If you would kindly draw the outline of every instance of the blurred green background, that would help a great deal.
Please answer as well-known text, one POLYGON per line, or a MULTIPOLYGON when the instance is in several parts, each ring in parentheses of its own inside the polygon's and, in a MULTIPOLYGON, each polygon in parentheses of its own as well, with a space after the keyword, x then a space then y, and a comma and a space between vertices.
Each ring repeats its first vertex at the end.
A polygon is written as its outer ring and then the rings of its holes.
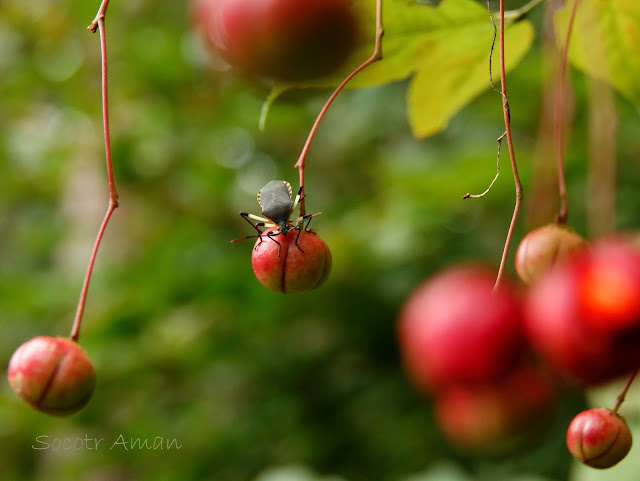
MULTIPOLYGON (((264 132, 258 130, 259 113, 270 86, 218 70, 190 28, 187 2, 113 1, 107 15, 113 156, 120 203, 107 230, 92 281, 80 340, 97 368, 98 386, 90 405, 72 418, 55 419, 29 409, 2 383, 0 390, 0 480, 57 480, 374 481, 638 479, 640 466, 635 449, 621 467, 603 474, 574 467, 564 446, 565 425, 584 404, 579 394, 563 402, 551 432, 540 446, 508 459, 481 460, 447 445, 434 425, 430 404, 411 389, 403 375, 395 340, 395 313, 413 286, 442 267, 470 259, 497 267, 514 202, 514 188, 505 156, 500 179, 485 199, 461 201, 466 192, 483 192, 495 174, 496 137, 503 131, 500 96, 489 91, 458 114, 443 133, 426 140, 413 139, 407 121, 404 83, 343 92, 329 112, 309 153, 306 184, 308 212, 323 211, 313 223, 334 254, 333 273, 321 290, 291 297, 272 293, 255 281, 251 268, 251 241, 231 245, 230 240, 253 232, 237 214, 241 210, 260 213, 254 195, 270 178, 287 179, 297 188, 297 172, 293 168, 313 120, 330 92, 311 89, 288 92, 273 105, 264 132), (124 449, 131 439, 174 441, 169 449, 124 449), (35 449, 63 438, 82 439, 73 449, 35 449), (104 439, 95 450, 85 439, 104 439)), ((100 105, 99 38, 85 30, 99 4, 80 0, 0 0, 0 357, 5 367, 16 346, 36 335, 66 335, 70 329, 91 246, 108 202, 100 105)), ((552 220, 556 192, 532 174, 554 161, 540 145, 551 121, 545 106, 545 54, 539 37, 534 48, 509 76, 514 138, 527 198, 515 242, 531 227, 552 220)), ((581 233, 598 231, 587 208, 590 116, 594 85, 574 72, 573 117, 566 148, 572 225, 581 233)), ((640 198, 640 123, 636 110, 615 97, 617 153, 617 229, 638 228, 640 198)), ((640 415, 632 391, 625 413, 636 430, 640 415)), ((613 403, 613 389, 588 394, 591 402, 613 403)), ((530 18, 541 32, 543 17, 539 8, 530 18)))

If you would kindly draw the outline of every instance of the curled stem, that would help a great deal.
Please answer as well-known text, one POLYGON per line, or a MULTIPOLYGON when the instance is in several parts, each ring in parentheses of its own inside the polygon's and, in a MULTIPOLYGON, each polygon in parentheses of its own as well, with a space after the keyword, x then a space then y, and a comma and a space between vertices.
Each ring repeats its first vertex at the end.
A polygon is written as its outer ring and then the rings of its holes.
POLYGON ((506 78, 504 30, 505 26, 504 11, 504 0, 500 0, 500 16, 499 20, 500 26, 500 70, 502 103, 506 137, 510 161, 514 179, 516 196, 514 210, 506 238, 502 256, 494 288, 495 291, 500 285, 504 274, 504 270, 508 256, 515 226, 517 221, 523 198, 523 188, 519 176, 513 144, 510 120, 510 111, 507 97, 506 78))
POLYGON ((563 132, 563 103, 565 87, 565 83, 569 45, 576 13, 580 0, 575 0, 573 6, 565 41, 561 54, 560 65, 560 69, 556 83, 554 103, 554 138, 558 175, 558 182, 560 206, 560 210, 556 217, 556 223, 561 224, 566 224, 568 217, 567 192, 564 171, 563 132))
POLYGON ((300 155, 294 167, 299 170, 299 182, 302 187, 299 216, 305 215, 304 175, 305 161, 312 141, 315 135, 321 121, 324 117, 330 106, 341 91, 357 74, 370 65, 382 59, 382 37, 384 33, 382 15, 382 0, 376 0, 376 28, 374 50, 371 56, 354 70, 342 81, 329 98, 318 115, 310 131, 309 135, 300 155))
POLYGON ((93 32, 100 31, 102 82, 101 90, 102 94, 103 129, 104 133, 106 163, 109 189, 109 201, 107 211, 99 229, 90 258, 82 288, 70 336, 73 341, 78 341, 90 281, 98 250, 102 240, 104 232, 113 212, 118 206, 118 198, 113 171, 110 137, 108 104, 107 71, 107 57, 105 27, 105 14, 110 0, 103 0, 96 16, 87 29, 93 32))
POLYGON ((507 133, 503 133, 497 140, 498 145, 497 150, 496 169, 496 173, 493 179, 485 191, 480 194, 474 194, 468 193, 463 196, 463 199, 474 198, 479 198, 483 197, 490 192, 491 189, 497 180, 500 174, 500 161, 501 143, 506 134, 507 133))

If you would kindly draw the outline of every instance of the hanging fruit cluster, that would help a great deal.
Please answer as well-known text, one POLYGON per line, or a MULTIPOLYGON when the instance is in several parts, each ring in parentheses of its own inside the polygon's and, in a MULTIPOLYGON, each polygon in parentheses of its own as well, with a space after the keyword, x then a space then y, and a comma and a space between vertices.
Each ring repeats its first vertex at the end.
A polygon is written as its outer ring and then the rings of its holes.
MULTIPOLYGON (((446 436, 454 443, 470 449, 500 451, 536 435, 553 410, 557 392, 564 386, 599 386, 633 374, 640 368, 640 249, 628 239, 620 237, 600 239, 590 245, 565 227, 550 225, 532 232, 519 244, 516 259, 526 259, 527 269, 520 269, 522 280, 531 284, 523 295, 516 294, 513 288, 505 283, 494 289, 492 272, 473 266, 459 266, 447 269, 424 282, 408 298, 398 320, 399 340, 407 372, 417 389, 434 398, 436 418, 446 436)), ((597 408, 580 413, 568 429, 567 444, 572 454, 587 465, 598 468, 611 467, 625 457, 631 446, 631 434, 623 418, 617 412, 619 405, 611 410, 597 408)))

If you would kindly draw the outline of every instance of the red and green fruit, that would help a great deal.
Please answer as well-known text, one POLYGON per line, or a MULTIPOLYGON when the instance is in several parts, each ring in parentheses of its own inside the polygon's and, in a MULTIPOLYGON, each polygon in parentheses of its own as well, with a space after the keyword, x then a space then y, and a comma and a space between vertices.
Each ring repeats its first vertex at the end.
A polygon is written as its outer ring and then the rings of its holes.
POLYGON ((516 295, 505 282, 499 290, 492 292, 496 276, 490 271, 474 266, 459 266, 446 270, 427 280, 410 295, 399 317, 398 327, 400 347, 407 371, 417 388, 426 392, 432 392, 453 384, 485 384, 501 379, 521 356, 525 345, 520 306, 516 295))
POLYGON ((568 449, 575 459, 593 468, 604 469, 612 467, 626 457, 632 446, 632 435, 624 419, 615 412, 599 407, 580 412, 572 421, 568 428, 566 441, 568 449))
POLYGON ((289 293, 299 293, 314 290, 325 282, 331 272, 332 258, 331 253, 327 245, 314 231, 296 230, 288 232, 286 236, 281 234, 268 238, 268 233, 278 229, 274 227, 269 229, 256 241, 252 254, 252 262, 253 270, 257 278, 263 285, 276 292, 289 293))
POLYGON ((208 46, 233 66, 249 74, 268 77, 284 81, 299 81, 315 78, 329 74, 340 68, 353 51, 357 37, 357 20, 348 0, 199 0, 194 7, 194 20, 203 35, 208 46))
POLYGON ((532 284, 553 267, 557 263, 567 259, 584 250, 588 245, 584 239, 568 227, 554 223, 543 226, 528 233, 521 241, 516 252, 515 259, 516 270, 520 278, 527 284, 532 284))
POLYGON ((82 348, 75 342, 67 338, 39 336, 26 342, 15 351, 10 360, 8 370, 8 378, 13 391, 34 408, 45 413, 61 416, 70 415, 80 410, 87 404, 93 393, 96 381, 93 366, 82 348))

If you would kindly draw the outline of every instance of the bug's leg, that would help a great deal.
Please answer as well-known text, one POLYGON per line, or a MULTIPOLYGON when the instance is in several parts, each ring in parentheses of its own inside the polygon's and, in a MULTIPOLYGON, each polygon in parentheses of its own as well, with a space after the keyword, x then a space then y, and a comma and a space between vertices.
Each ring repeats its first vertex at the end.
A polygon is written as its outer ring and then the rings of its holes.
POLYGON ((308 214, 304 216, 298 218, 293 221, 295 228, 297 228, 306 221, 307 221, 307 223, 305 227, 304 226, 305 231, 310 232, 314 231, 308 228, 311 219, 322 214, 320 211, 319 213, 313 214, 308 214))
POLYGON ((303 186, 300 186, 300 187, 293 203, 291 210, 291 212, 294 212, 297 207, 304 196, 302 196, 303 186))
POLYGON ((298 230, 295 242, 296 247, 302 252, 304 253, 304 250, 300 247, 298 242, 303 229, 302 225, 306 219, 307 223, 304 227, 304 231, 315 234, 315 232, 308 229, 309 224, 312 218, 318 214, 308 214, 303 216, 296 220, 296 226, 294 229, 298 230))
POLYGON ((315 215, 308 215, 303 217, 307 217, 307 222, 304 228, 306 232, 309 232, 309 228, 308 228, 311 221, 314 216, 315 215))
POLYGON ((268 219, 257 216, 243 212, 240 212, 240 214, 259 234, 255 236, 247 236, 232 240, 231 243, 237 242, 243 240, 251 238, 258 238, 262 241, 263 232, 259 227, 272 227, 274 224, 268 221, 268 219), (249 220, 249 218, 255 219, 261 221, 255 224, 249 220))
POLYGON ((300 235, 302 231, 302 225, 306 219, 306 224, 304 227, 304 231, 312 234, 316 235, 315 229, 309 229, 309 225, 311 221, 311 219, 317 216, 322 214, 321 212, 314 214, 308 214, 299 218, 295 220, 295 225, 294 229, 298 230, 298 233, 296 237, 295 245, 300 251, 304 253, 304 250, 300 247, 298 243, 300 235))
POLYGON ((263 232, 259 229, 260 225, 262 227, 269 226, 269 227, 273 226, 269 219, 251 214, 243 212, 238 213, 253 227, 258 231, 260 236, 263 232), (255 224, 248 219, 258 220, 259 222, 255 224))
POLYGON ((249 216, 252 215, 244 212, 239 212, 240 216, 245 220, 257 231, 259 236, 263 233, 262 232, 258 227, 258 226, 249 220, 249 216))
POLYGON ((298 230, 298 231, 295 242, 296 247, 303 253, 304 253, 304 250, 299 246, 298 241, 301 234, 302 230, 299 225, 294 229, 298 230))
POLYGON ((278 257, 280 257, 281 249, 281 243, 277 241, 274 237, 281 233, 278 231, 273 231, 268 233, 267 232, 266 237, 267 237, 278 245, 278 257))
MULTIPOLYGON (((255 236, 248 236, 252 238, 254 237, 258 237, 259 238, 259 242, 255 247, 254 245, 254 250, 255 250, 260 246, 263 241, 264 236, 268 237, 272 237, 270 236, 271 232, 266 234, 262 233, 261 235, 255 236)), ((256 226, 261 227, 273 227, 273 223, 267 223, 261 222, 256 224, 256 226)))

